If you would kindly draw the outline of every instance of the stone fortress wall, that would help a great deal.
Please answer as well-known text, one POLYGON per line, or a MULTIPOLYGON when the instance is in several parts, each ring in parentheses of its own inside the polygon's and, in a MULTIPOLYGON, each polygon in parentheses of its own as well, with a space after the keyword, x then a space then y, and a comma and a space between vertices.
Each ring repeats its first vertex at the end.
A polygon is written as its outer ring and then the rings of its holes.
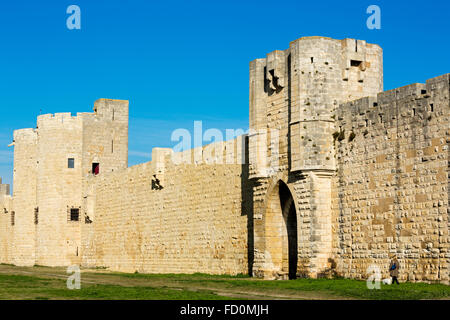
POLYGON ((93 113, 43 115, 38 118, 37 128, 18 130, 14 132, 14 193, 9 197, 8 186, 0 184, 0 263, 56 266, 78 264, 87 267, 103 267, 123 272, 177 273, 251 274, 269 279, 339 275, 354 278, 366 278, 369 265, 377 264, 385 276, 390 254, 396 253, 403 267, 399 278, 412 281, 449 281, 449 153, 450 135, 449 74, 417 84, 383 92, 382 50, 379 46, 352 39, 337 40, 321 37, 305 37, 292 42, 288 49, 271 53, 250 63, 250 130, 248 135, 175 154, 171 149, 153 148, 151 162, 128 167, 128 101, 101 99, 95 102, 93 113), (72 219, 72 209, 78 209, 78 219, 72 219), (74 168, 68 168, 68 159, 74 159, 74 168), (94 164, 100 165, 99 175, 95 174, 94 164), (217 161, 220 155, 229 161, 217 161))
MULTIPOLYGON (((94 266, 103 266, 115 270, 130 272, 165 273, 193 273, 198 272, 222 274, 243 274, 248 272, 247 233, 247 214, 251 200, 242 188, 246 167, 241 160, 242 155, 242 137, 224 143, 216 143, 217 152, 229 153, 234 164, 187 163, 175 165, 172 160, 172 150, 155 148, 152 153, 152 162, 134 166, 123 171, 110 173, 97 178, 94 183, 93 202, 94 231, 92 243, 86 251, 93 258, 89 263, 94 266), (90 253, 90 248, 95 251, 90 253)), ((195 150, 185 152, 190 158, 194 156, 195 150)))
POLYGON ((401 277, 405 280, 439 280, 448 282, 450 253, 449 222, 450 108, 449 104, 450 86, 450 74, 427 80, 426 84, 414 84, 380 93, 376 96, 345 103, 338 108, 336 115, 336 150, 337 172, 333 179, 332 197, 333 213, 333 254, 336 258, 338 272, 347 277, 360 277, 371 264, 378 264, 384 271, 388 269, 390 253, 396 253, 402 265, 401 277))
POLYGON ((83 192, 88 186, 87 182, 92 172, 92 163, 100 163, 102 171, 106 172, 126 168, 128 155, 128 101, 101 99, 95 102, 94 113, 80 113, 73 117, 70 113, 45 114, 38 117, 36 128, 18 130, 14 131, 14 190, 9 212, 10 216, 7 231, 10 236, 7 241, 9 250, 4 262, 24 266, 41 265, 56 266, 81 263, 81 222, 85 221, 83 202, 83 192), (78 220, 71 218, 72 209, 78 210, 78 220), (68 166, 69 159, 73 159, 73 166, 68 166))

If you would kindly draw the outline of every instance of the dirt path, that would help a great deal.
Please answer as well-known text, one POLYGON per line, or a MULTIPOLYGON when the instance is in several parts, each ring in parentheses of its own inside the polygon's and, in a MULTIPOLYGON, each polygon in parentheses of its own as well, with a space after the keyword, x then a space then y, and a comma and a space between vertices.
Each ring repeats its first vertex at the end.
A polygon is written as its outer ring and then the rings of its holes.
MULTIPOLYGON (((86 269, 81 271, 81 283, 92 285, 96 284, 109 285, 116 285, 126 287, 139 287, 137 286, 160 288, 166 288, 176 290, 184 290, 197 291, 206 290, 221 296, 240 299, 263 300, 298 300, 337 299, 350 299, 348 298, 338 297, 334 295, 307 291, 302 292, 285 290, 281 293, 276 290, 261 289, 259 290, 252 288, 247 289, 243 288, 223 288, 220 284, 212 285, 208 283, 202 284, 191 283, 179 278, 131 278, 111 273, 105 270, 98 270, 86 269)), ((57 268, 43 267, 20 267, 8 265, 0 265, 0 274, 33 276, 41 278, 66 280, 68 276, 65 268, 55 267, 57 268)), ((251 281, 251 279, 246 279, 243 281, 251 281)), ((220 280, 220 278, 214 278, 214 280, 220 280)), ((200 278, 199 281, 204 280, 200 278)), ((229 278, 223 278, 229 280, 229 278)))

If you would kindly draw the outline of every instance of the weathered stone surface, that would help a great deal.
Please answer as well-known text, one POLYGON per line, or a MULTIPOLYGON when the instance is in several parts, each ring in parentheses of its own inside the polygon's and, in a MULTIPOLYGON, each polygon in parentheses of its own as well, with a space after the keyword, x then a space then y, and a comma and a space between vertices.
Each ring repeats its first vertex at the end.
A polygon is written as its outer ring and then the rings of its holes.
POLYGON ((9 196, 9 186, 0 184, 0 262, 21 265, 39 264, 52 266, 76 264, 128 272, 181 273, 203 272, 221 274, 251 273, 268 279, 301 276, 319 277, 336 274, 353 278, 365 278, 369 266, 378 265, 384 277, 388 275, 389 255, 396 253, 401 265, 400 280, 449 282, 450 245, 449 230, 450 74, 416 84, 383 92, 382 50, 379 46, 352 39, 337 40, 321 37, 305 37, 292 42, 288 49, 274 51, 250 63, 250 133, 236 139, 174 154, 171 149, 154 148, 151 162, 127 168, 128 148, 128 101, 101 99, 95 102, 93 113, 41 115, 35 128, 14 131, 14 193, 9 196), (79 221, 71 221, 71 209, 79 209, 79 221), (94 163, 100 164, 100 175, 93 175, 94 163), (74 159, 74 168, 69 168, 69 159, 74 159))

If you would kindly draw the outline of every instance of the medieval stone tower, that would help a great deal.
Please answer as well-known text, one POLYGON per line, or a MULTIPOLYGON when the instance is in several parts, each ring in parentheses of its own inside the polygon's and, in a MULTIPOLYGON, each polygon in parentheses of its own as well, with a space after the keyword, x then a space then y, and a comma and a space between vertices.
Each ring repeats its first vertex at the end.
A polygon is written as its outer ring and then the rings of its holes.
POLYGON ((383 72, 382 51, 379 46, 354 39, 337 40, 323 37, 305 37, 292 42, 285 51, 274 51, 250 63, 249 134, 176 153, 171 149, 153 148, 152 161, 127 168, 128 130, 128 101, 101 99, 95 102, 93 113, 43 115, 38 117, 37 128, 14 131, 14 194, 9 196, 9 186, 0 184, 0 262, 19 265, 65 266, 75 264, 85 267, 104 267, 114 271, 152 273, 179 273, 248 274, 269 279, 332 276, 366 279, 375 267, 386 278, 391 254, 396 254, 402 267, 399 280, 449 282, 450 258, 450 74, 383 92, 383 72))
POLYGON ((340 103, 368 96, 373 96, 383 90, 382 51, 379 46, 353 39, 336 40, 322 37, 308 37, 292 41, 288 50, 270 52, 266 58, 252 61, 250 65, 250 134, 249 138, 250 176, 254 183, 254 261, 253 270, 255 275, 267 277, 294 277, 303 270, 309 270, 308 275, 315 276, 327 268, 331 254, 332 229, 331 216, 331 178, 336 169, 333 142, 335 127, 334 112, 340 103), (301 224, 296 223, 300 217, 301 224))
POLYGON ((127 167, 128 149, 128 101, 101 99, 94 103, 94 113, 80 113, 73 117, 70 113, 49 114, 38 116, 36 129, 22 129, 14 132, 14 205, 12 209, 14 213, 14 224, 20 225, 20 232, 14 232, 13 262, 18 265, 43 265, 56 266, 80 263, 81 234, 82 228, 90 219, 87 215, 83 195, 86 194, 87 182, 90 177, 101 172, 109 172, 127 167))

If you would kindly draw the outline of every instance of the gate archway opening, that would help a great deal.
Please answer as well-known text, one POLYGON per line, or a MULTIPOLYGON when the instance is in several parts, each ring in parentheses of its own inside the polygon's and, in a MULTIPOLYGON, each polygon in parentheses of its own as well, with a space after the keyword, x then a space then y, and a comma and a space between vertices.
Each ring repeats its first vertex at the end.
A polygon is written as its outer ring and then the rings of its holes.
POLYGON ((272 192, 267 204, 266 211, 266 221, 265 225, 266 237, 266 261, 275 275, 283 278, 287 276, 290 279, 296 279, 298 260, 298 246, 297 219, 294 199, 288 187, 284 182, 280 180, 272 192))

